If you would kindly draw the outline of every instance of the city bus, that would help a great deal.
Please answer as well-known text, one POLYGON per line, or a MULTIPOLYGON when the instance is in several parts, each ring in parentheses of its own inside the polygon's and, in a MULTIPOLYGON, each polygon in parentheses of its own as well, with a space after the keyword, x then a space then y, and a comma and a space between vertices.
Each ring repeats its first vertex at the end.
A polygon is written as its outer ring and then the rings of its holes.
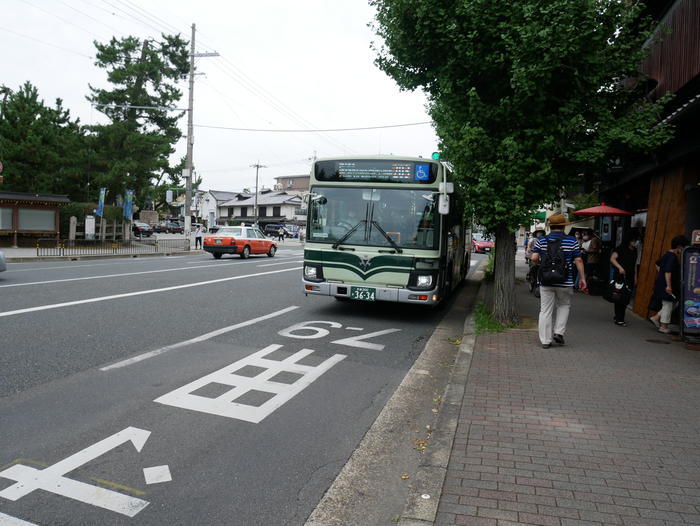
POLYGON ((463 204, 454 190, 452 172, 447 164, 434 159, 373 156, 369 157, 340 157, 315 160, 311 168, 309 193, 305 197, 307 208, 307 230, 302 277, 303 293, 360 301, 383 301, 431 305, 436 305, 448 296, 464 278, 469 268, 471 234, 465 223, 463 204))

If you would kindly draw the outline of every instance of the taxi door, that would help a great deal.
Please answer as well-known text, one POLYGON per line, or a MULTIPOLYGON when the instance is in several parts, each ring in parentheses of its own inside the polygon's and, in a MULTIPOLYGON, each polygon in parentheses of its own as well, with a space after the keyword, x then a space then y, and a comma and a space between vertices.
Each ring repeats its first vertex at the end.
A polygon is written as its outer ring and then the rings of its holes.
POLYGON ((246 241, 249 245, 251 250, 251 254, 259 254, 261 250, 260 241, 257 236, 254 228, 245 228, 246 237, 246 241))

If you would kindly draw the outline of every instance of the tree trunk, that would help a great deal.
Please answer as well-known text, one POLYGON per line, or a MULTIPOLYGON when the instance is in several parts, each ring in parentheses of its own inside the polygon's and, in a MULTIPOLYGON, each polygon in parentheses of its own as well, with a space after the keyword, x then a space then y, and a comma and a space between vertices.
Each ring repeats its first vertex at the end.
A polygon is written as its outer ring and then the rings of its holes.
POLYGON ((508 227, 497 227, 495 233, 496 237, 495 242, 494 275, 493 309, 492 314, 496 321, 506 324, 514 324, 518 322, 518 316, 515 291, 515 258, 516 246, 513 232, 508 227))

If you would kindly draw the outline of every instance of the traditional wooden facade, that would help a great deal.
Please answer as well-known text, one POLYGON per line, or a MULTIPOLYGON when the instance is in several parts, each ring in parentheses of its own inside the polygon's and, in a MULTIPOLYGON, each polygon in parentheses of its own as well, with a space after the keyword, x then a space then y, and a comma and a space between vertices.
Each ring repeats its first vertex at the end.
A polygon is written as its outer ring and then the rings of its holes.
POLYGON ((62 195, 53 195, 10 192, 0 192, 0 245, 17 247, 22 241, 31 240, 41 237, 52 237, 58 239, 60 235, 59 211, 61 206, 70 203, 69 197, 62 195))
MULTIPOLYGON (((634 309, 640 316, 646 316, 656 274, 655 261, 669 248, 672 237, 682 234, 689 236, 692 230, 700 228, 700 128, 697 124, 700 120, 700 2, 696 0, 647 0, 649 12, 659 20, 658 32, 649 40, 650 52, 641 69, 651 78, 649 98, 656 99, 668 93, 675 95, 663 119, 675 128, 674 139, 652 155, 605 177, 601 189, 602 198, 610 204, 645 216, 642 259, 634 309)), ((612 231, 620 231, 635 225, 628 219, 619 219, 613 226, 612 231)))

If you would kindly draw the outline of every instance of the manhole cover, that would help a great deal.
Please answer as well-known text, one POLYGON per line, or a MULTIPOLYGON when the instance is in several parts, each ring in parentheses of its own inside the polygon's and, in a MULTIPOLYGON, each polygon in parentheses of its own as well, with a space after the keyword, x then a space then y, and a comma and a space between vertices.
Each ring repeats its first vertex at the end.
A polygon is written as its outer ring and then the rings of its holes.
POLYGON ((672 343, 666 340, 652 339, 651 339, 647 339, 646 341, 651 343, 662 344, 669 344, 672 343))

